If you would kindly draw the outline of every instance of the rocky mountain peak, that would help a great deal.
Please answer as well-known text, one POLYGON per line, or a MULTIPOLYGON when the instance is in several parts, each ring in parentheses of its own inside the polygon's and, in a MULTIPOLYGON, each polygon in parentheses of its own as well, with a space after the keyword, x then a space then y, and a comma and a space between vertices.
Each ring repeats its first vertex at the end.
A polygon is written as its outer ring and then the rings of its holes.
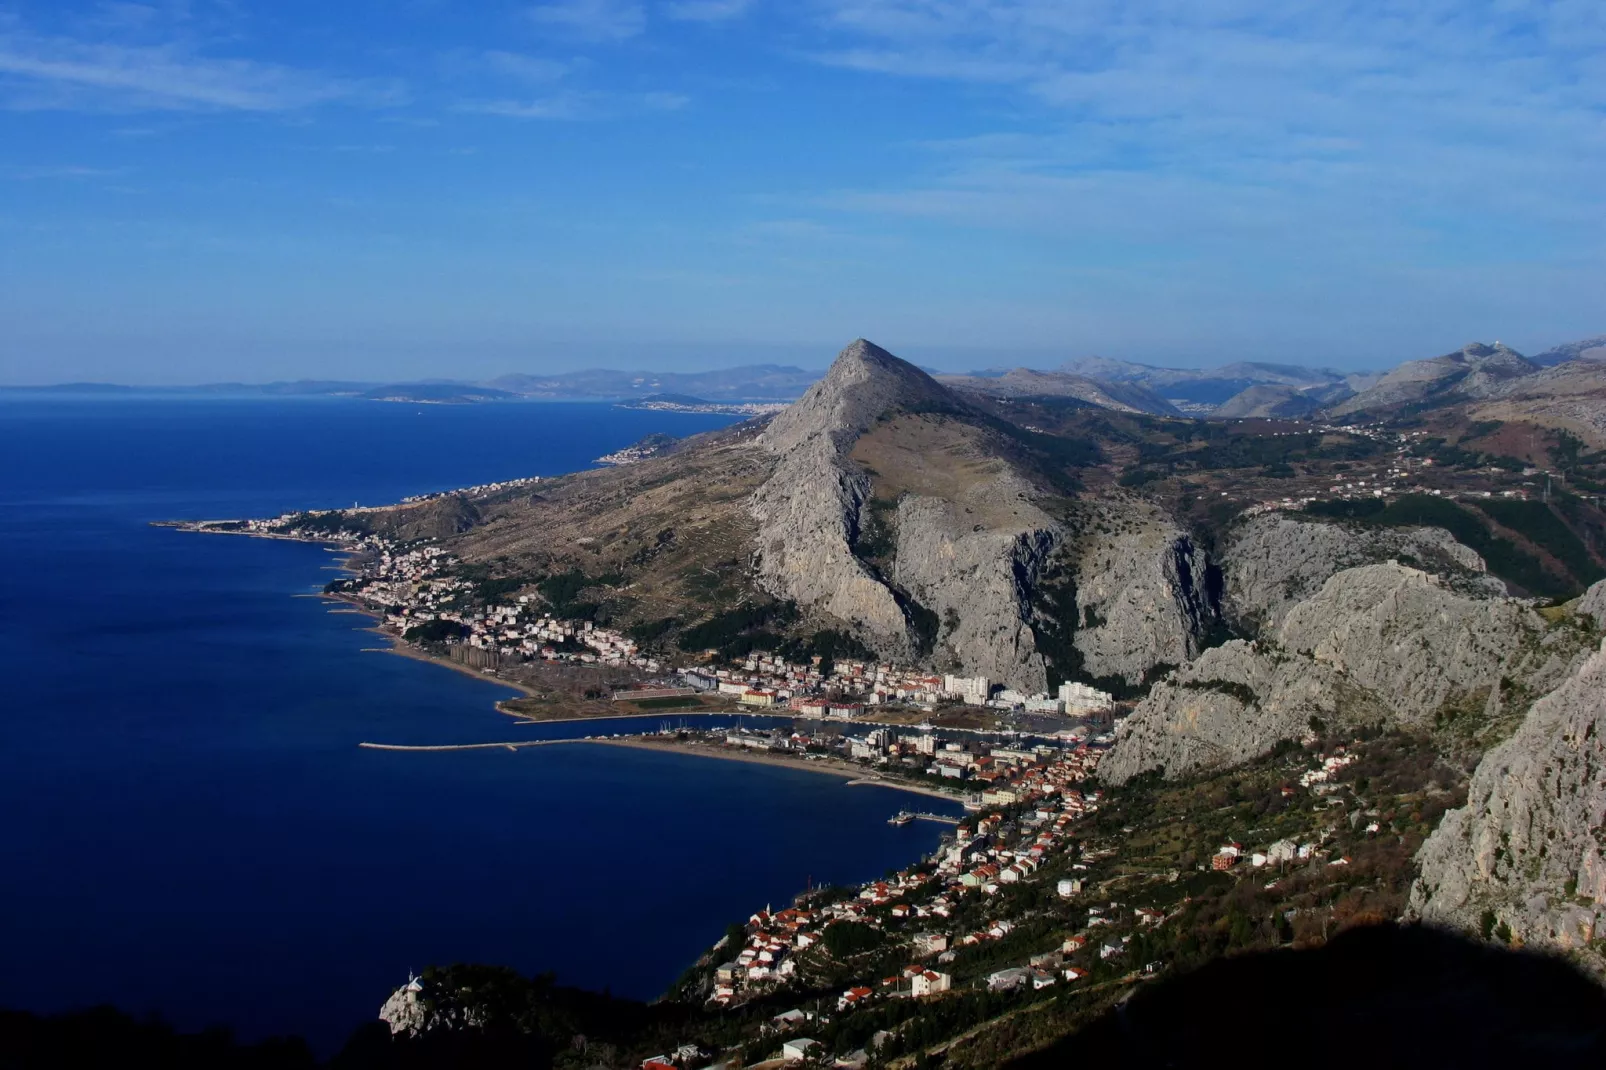
POLYGON ((955 410, 967 407, 957 397, 922 370, 861 337, 842 350, 823 379, 812 385, 800 400, 776 417, 766 434, 766 441, 775 451, 789 451, 812 437, 825 436, 844 446, 889 412, 937 408, 955 410))
POLYGON ((1518 352, 1498 341, 1492 345, 1476 342, 1464 346, 1459 352, 1449 355, 1450 359, 1469 364, 1480 370, 1504 372, 1508 374, 1524 374, 1536 370, 1539 366, 1518 352))

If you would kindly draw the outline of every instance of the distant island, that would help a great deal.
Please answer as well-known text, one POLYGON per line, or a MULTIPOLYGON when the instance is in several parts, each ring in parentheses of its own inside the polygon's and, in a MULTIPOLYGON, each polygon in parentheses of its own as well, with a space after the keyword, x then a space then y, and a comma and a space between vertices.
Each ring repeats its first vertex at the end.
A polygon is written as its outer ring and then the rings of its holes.
POLYGON ((656 394, 641 399, 618 403, 620 407, 645 410, 758 416, 776 413, 787 407, 787 402, 716 402, 688 395, 676 394, 656 394))

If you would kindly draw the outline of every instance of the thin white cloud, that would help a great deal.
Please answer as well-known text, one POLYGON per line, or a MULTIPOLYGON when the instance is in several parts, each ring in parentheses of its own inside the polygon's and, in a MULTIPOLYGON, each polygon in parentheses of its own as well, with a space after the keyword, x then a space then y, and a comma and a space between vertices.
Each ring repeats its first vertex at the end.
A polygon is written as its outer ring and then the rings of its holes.
POLYGON ((538 25, 570 38, 591 42, 616 42, 630 39, 644 34, 647 24, 646 9, 642 3, 631 0, 557 0, 532 7, 528 10, 528 17, 538 25))
POLYGON ((664 12, 669 18, 680 21, 717 22, 733 19, 744 15, 753 5, 751 0, 675 0, 664 5, 664 12))
POLYGON ((380 103, 395 98, 396 90, 370 84, 327 77, 318 73, 254 60, 207 58, 179 46, 130 45, 13 33, 0 36, 0 105, 18 110, 205 111, 283 112, 334 102, 380 103))
POLYGON ((953 81, 981 86, 1007 135, 951 143, 904 189, 843 190, 832 203, 871 212, 932 216, 1004 226, 1162 230, 1181 240, 1219 238, 1272 218, 1303 229, 1304 241, 1350 243, 1361 233, 1429 235, 1455 226, 1475 240, 1491 221, 1557 228, 1560 242, 1606 238, 1606 64, 1606 5, 1568 0, 1421 0, 1405 9, 1364 0, 1294 0, 1274 8, 1244 0, 1154 0, 1141 4, 1031 0, 812 0, 819 35, 812 57, 828 65, 889 76, 953 81))
POLYGON ((502 50, 490 50, 481 55, 484 68, 503 76, 529 82, 549 82, 559 80, 573 69, 572 63, 502 50))
POLYGON ((682 94, 663 92, 629 94, 594 91, 571 90, 529 100, 494 100, 467 103, 458 107, 459 111, 523 120, 584 121, 611 119, 636 114, 673 111, 685 107, 690 99, 682 94))
POLYGON ((112 177, 127 173, 127 168, 105 168, 81 165, 65 164, 57 165, 13 166, 0 168, 0 175, 11 179, 25 181, 58 179, 71 180, 112 177))

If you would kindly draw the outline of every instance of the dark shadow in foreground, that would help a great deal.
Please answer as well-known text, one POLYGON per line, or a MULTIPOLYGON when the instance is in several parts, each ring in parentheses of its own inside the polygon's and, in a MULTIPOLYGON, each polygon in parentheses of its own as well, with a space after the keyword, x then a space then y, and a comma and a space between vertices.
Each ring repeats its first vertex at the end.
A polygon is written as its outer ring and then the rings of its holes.
POLYGON ((1154 983, 1077 1033, 1044 1050, 1013 1060, 1009 1070, 1044 1070, 1062 1067, 1134 1068, 1199 1066, 1227 1060, 1253 1065, 1286 1060, 1301 1067, 1475 1067, 1606 1066, 1606 990, 1556 957, 1512 952, 1420 927, 1379 926, 1348 930, 1319 950, 1254 953, 1217 961, 1184 976, 1154 983))

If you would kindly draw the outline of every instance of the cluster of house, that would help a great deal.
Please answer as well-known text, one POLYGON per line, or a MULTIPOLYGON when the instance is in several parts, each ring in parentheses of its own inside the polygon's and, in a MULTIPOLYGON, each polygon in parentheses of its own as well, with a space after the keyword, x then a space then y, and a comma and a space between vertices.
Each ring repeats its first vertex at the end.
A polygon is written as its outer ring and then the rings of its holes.
MULTIPOLYGON (((929 997, 949 990, 955 982, 950 967, 961 949, 1005 936, 1013 929, 1010 920, 991 921, 972 931, 958 931, 951 924, 963 896, 998 894, 1005 885, 1031 879, 1053 855, 1068 849, 1070 824, 1083 815, 1097 810, 1100 793, 1081 790, 1080 782, 1095 769, 1099 752, 1084 747, 1073 752, 1020 752, 1014 789, 1017 794, 1008 802, 1025 804, 1010 819, 995 810, 964 820, 931 858, 919 866, 859 886, 847 895, 829 902, 756 913, 749 918, 741 947, 718 947, 732 956, 715 970, 709 1001, 726 1006, 775 992, 802 978, 810 954, 834 924, 856 923, 878 929, 907 946, 911 964, 896 975, 848 987, 837 997, 836 1012, 845 1013, 880 999, 929 997)), ((811 1018, 800 1011, 775 1019, 776 1028, 795 1028, 811 1018)), ((1027 967, 1041 969, 1048 960, 1034 961, 1027 967)), ((1059 975, 1073 980, 1080 973, 1062 971, 1059 975)))
POLYGON ((453 496, 474 497, 481 497, 510 490, 514 490, 538 484, 543 477, 534 476, 494 482, 446 491, 407 496, 401 499, 401 504, 416 504, 453 496))
POLYGON ((844 662, 834 665, 829 676, 821 672, 822 659, 817 657, 807 664, 790 663, 775 655, 751 654, 740 667, 694 667, 681 670, 680 677, 689 686, 700 691, 715 691, 733 696, 741 704, 761 709, 784 708, 813 717, 848 720, 862 716, 867 708, 895 701, 931 709, 945 702, 1040 713, 1084 715, 1110 709, 1114 700, 1110 693, 1079 683, 1063 683, 1054 696, 1044 693, 1029 694, 994 686, 988 678, 930 673, 886 663, 844 662))

